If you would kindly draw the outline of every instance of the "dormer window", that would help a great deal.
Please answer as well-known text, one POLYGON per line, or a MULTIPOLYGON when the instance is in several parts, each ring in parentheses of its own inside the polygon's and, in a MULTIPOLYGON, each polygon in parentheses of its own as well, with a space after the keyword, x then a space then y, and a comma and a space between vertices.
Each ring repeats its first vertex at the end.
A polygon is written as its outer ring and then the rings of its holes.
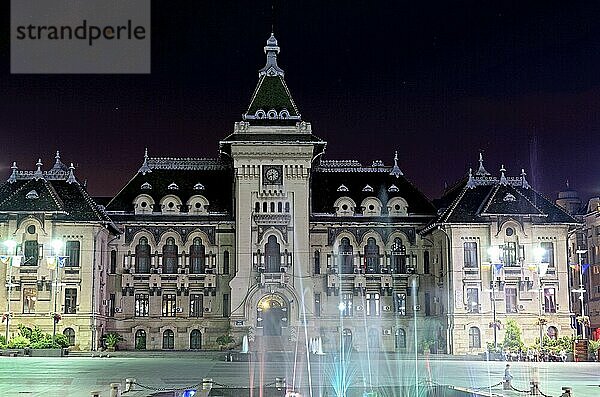
POLYGON ((512 194, 510 193, 508 193, 504 196, 503 201, 508 202, 512 202, 516 201, 516 197, 512 194))
POLYGON ((282 109, 279 115, 279 117, 282 119, 286 119, 290 117, 290 115, 287 109, 282 109))
POLYGON ((203 190, 205 189, 204 185, 200 183, 196 183, 193 188, 195 190, 203 190))
POLYGON ((162 199, 160 203, 162 212, 165 213, 178 213, 182 207, 182 203, 178 196, 172 195, 167 195, 162 199))
POLYGON ((337 216, 354 216, 356 205, 352 199, 348 197, 340 197, 334 204, 334 206, 337 216))
POLYGON ((275 109, 271 109, 267 114, 268 119, 276 119, 278 118, 278 114, 276 110, 275 109))
POLYGON ((399 189, 396 185, 392 184, 388 189, 388 192, 398 192, 399 190, 399 189))
POLYGON ((401 197, 395 197, 388 200, 387 206, 388 214, 392 216, 408 216, 408 205, 405 199, 401 197))
POLYGON ((178 185, 174 182, 172 182, 172 183, 168 185, 167 189, 172 190, 177 190, 179 189, 178 185))
POLYGON ((150 184, 147 182, 146 182, 142 184, 141 187, 142 190, 151 190, 152 188, 151 184, 150 184))
POLYGON ((342 184, 342 185, 339 186, 337 190, 339 192, 348 192, 349 190, 346 186, 342 184))
POLYGON ((367 184, 362 190, 364 192, 372 192, 374 191, 372 187, 371 186, 367 184))
POLYGON ((133 203, 134 207, 134 214, 149 214, 153 212, 153 208, 155 203, 152 197, 146 194, 142 194, 135 198, 133 203))
POLYGON ((187 205, 189 209, 189 213, 194 215, 207 214, 208 212, 209 201, 205 197, 201 195, 194 195, 188 200, 187 205))
POLYGON ((260 119, 264 119, 266 117, 266 113, 262 109, 258 109, 255 114, 256 118, 260 119))
POLYGON ((382 205, 380 201, 375 197, 366 197, 361 204, 361 206, 363 209, 363 216, 380 216, 381 214, 382 205))
POLYGON ((30 200, 38 199, 39 197, 39 195, 36 190, 32 190, 28 192, 25 197, 30 200))

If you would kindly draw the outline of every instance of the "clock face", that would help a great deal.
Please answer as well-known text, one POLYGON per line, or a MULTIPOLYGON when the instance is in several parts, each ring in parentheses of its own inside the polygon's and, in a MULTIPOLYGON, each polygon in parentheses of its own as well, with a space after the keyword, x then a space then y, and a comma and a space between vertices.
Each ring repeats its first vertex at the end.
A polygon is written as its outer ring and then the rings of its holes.
POLYGON ((272 166, 268 167, 265 167, 263 171, 264 173, 264 182, 262 183, 269 184, 282 184, 282 171, 281 166, 272 166))

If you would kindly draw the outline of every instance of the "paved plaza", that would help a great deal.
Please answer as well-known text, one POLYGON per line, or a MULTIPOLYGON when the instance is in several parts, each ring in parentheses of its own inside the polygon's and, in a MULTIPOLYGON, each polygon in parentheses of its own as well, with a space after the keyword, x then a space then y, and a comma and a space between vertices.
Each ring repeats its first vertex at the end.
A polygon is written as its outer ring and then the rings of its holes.
MULTIPOLYGON (((323 385, 330 385, 336 368, 331 357, 316 358, 311 362, 310 375, 306 365, 294 365, 292 361, 266 362, 226 362, 220 359, 221 355, 203 355, 172 352, 173 354, 139 357, 123 356, 106 358, 78 357, 56 358, 0 357, 0 396, 89 396, 92 390, 102 391, 101 396, 109 396, 109 383, 120 382, 126 378, 135 378, 139 384, 157 388, 176 388, 199 383, 204 378, 211 378, 219 384, 234 387, 273 383, 276 377, 285 377, 288 384, 307 392, 312 389, 312 396, 319 396, 323 385)), ((376 359, 369 361, 362 355, 346 367, 354 386, 369 385, 414 385, 417 374, 420 386, 429 382, 476 388, 483 388, 501 382, 506 362, 462 361, 419 358, 416 372, 414 359, 376 359)), ((600 397, 600 363, 534 363, 516 362, 511 364, 514 388, 527 390, 532 366, 539 367, 540 390, 547 395, 560 396, 561 386, 573 387, 573 395, 577 397, 600 397)), ((139 388, 125 396, 139 397, 150 395, 150 391, 139 388)), ((502 393, 501 388, 496 386, 493 391, 502 393)), ((512 392, 503 395, 514 396, 519 394, 512 392)))

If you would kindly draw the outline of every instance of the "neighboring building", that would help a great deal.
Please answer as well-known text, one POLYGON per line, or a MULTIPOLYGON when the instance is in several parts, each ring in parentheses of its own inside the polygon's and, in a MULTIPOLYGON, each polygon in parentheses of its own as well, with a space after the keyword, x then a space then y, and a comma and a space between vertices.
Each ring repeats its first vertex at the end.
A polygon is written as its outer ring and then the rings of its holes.
MULTIPOLYGON (((39 325, 44 332, 52 333, 55 313, 57 321, 56 332, 65 334, 72 344, 82 349, 95 349, 100 337, 105 329, 105 317, 100 313, 102 300, 106 295, 105 272, 108 262, 108 256, 104 247, 116 229, 102 208, 97 206, 73 175, 74 168, 64 166, 57 152, 55 165, 48 171, 41 171, 42 163, 38 161, 36 171, 21 171, 13 164, 12 173, 8 181, 0 186, 0 239, 5 242, 10 240, 17 244, 13 249, 2 244, 2 272, 10 287, 0 289, 0 301, 7 303, 6 312, 12 313, 9 332, 11 336, 16 333, 18 324, 29 326, 39 325), (60 240, 64 246, 54 248, 53 240, 60 240)), ((6 323, 3 317, 2 332, 4 336, 6 323)))
MULTIPOLYGON (((140 169, 106 206, 106 213, 95 205, 60 162, 56 171, 14 174, 0 189, 0 214, 7 213, 1 237, 14 236, 26 242, 25 228, 37 219, 36 229, 44 229, 36 244, 44 244, 56 237, 81 243, 81 266, 64 278, 78 288, 76 315, 62 319, 60 333, 77 319, 76 340, 88 340, 81 348, 94 347, 99 337, 88 330, 117 331, 126 339, 120 346, 130 349, 215 349, 219 335, 232 334, 238 343, 247 335, 253 349, 294 350, 320 337, 325 351, 349 347, 359 350, 408 352, 427 348, 459 354, 482 352, 493 339, 493 310, 488 294, 495 268, 496 319, 516 318, 523 328, 525 341, 531 345, 540 331, 554 337, 571 334, 567 281, 567 237, 577 221, 529 187, 524 174, 520 178, 490 177, 483 167, 443 195, 440 210, 401 173, 397 153, 391 166, 379 160, 365 166, 354 160, 333 161, 323 159, 326 142, 313 134, 311 126, 301 115, 284 80, 284 72, 276 63, 280 48, 272 35, 265 46, 266 60, 248 108, 231 133, 220 142, 218 159, 145 157, 140 169), (57 193, 48 193, 43 200, 29 200, 20 185, 27 183, 53 187, 57 193), (85 204, 57 210, 54 203, 72 204, 73 198, 60 198, 63 190, 79 192, 85 204), (93 208, 67 225, 57 213, 93 208), (485 254, 490 246, 501 247, 502 255, 492 264, 485 254), (540 294, 532 292, 540 285, 537 268, 547 266, 540 294), (10 194, 15 195, 14 207, 3 207, 10 194), (533 252, 540 247, 547 251, 536 261, 533 252), (544 327, 537 326, 541 309, 544 327)), ((48 272, 41 266, 15 282, 24 290, 32 282, 46 302, 36 306, 36 319, 48 330, 50 309, 46 284, 37 281, 48 272)))
POLYGON ((543 334, 553 338, 572 334, 567 273, 567 238, 571 230, 578 225, 576 220, 531 188, 522 172, 520 177, 506 177, 504 167, 499 178, 491 176, 485 169, 480 155, 479 168, 474 175, 470 169, 468 177, 448 190, 438 203, 441 215, 423 231, 424 236, 432 236, 435 246, 441 248, 438 277, 447 284, 442 288, 447 294, 445 300, 450 308, 447 327, 453 353, 478 352, 485 348, 485 342, 493 343, 495 329, 497 342, 503 342, 505 321, 512 318, 520 324, 525 344, 530 345, 543 334), (447 258, 443 252, 450 252, 447 258))
POLYGON ((587 282, 584 284, 587 290, 585 298, 587 303, 586 313, 590 318, 591 339, 600 340, 600 197, 595 197, 589 200, 585 217, 585 232, 587 239, 587 255, 589 267, 584 273, 587 282))

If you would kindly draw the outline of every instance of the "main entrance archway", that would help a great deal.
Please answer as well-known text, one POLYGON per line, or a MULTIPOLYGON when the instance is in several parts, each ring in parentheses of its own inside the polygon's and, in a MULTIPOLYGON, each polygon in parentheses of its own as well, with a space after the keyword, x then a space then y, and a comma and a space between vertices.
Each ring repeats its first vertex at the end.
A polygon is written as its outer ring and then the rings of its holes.
POLYGON ((279 295, 273 294, 265 296, 259 300, 257 307, 257 327, 263 329, 263 336, 282 336, 282 327, 287 327, 288 321, 288 305, 286 300, 279 295))

